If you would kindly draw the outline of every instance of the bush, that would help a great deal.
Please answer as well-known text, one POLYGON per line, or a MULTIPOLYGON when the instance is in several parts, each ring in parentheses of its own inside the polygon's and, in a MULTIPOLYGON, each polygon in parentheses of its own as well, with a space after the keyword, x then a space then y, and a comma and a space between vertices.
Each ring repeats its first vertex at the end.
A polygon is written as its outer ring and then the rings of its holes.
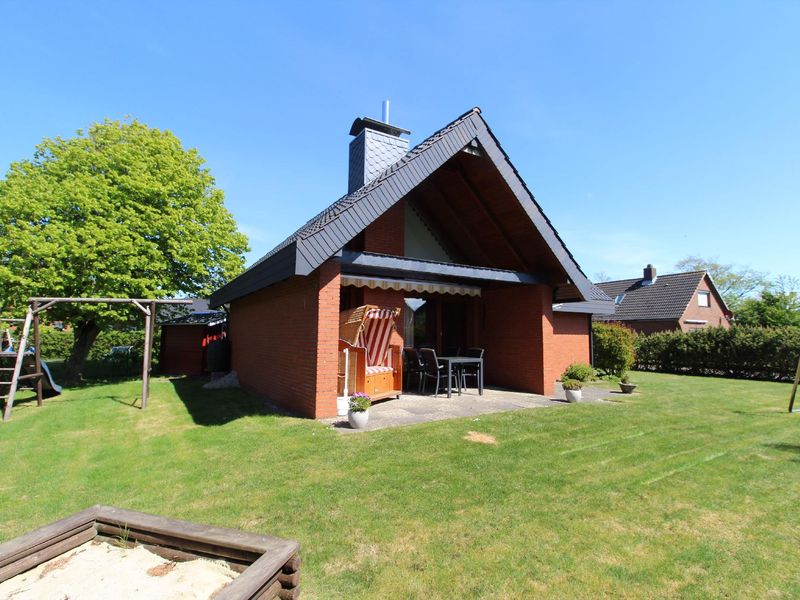
POLYGON ((573 380, 577 380, 581 382, 586 382, 590 380, 594 377, 594 370, 590 364, 576 362, 571 364, 566 368, 561 377, 562 381, 569 379, 573 380))
POLYGON ((776 380, 792 380, 800 353, 800 327, 786 327, 768 328, 741 326, 735 326, 729 329, 715 327, 689 332, 664 332, 638 338, 636 342, 636 365, 639 369, 665 372, 776 380))
POLYGON ((566 390, 580 390, 583 386, 583 382, 573 379, 566 379, 562 381, 562 387, 566 390))
MULTIPOLYGON (((73 336, 71 332, 57 330, 49 326, 42 326, 40 329, 40 350, 42 358, 47 359, 65 359, 69 354, 73 344, 73 336)), ((33 339, 31 334, 30 341, 30 345, 32 345, 33 339)))
MULTIPOLYGON (((88 359, 93 360, 101 360, 107 358, 113 346, 132 346, 133 350, 129 358, 131 362, 140 362, 142 357, 144 345, 144 330, 114 330, 110 329, 101 331, 90 351, 88 359)), ((61 331, 48 326, 42 326, 40 330, 40 349, 42 357, 46 360, 57 360, 66 359, 70 353, 74 342, 73 331, 61 331)), ((154 361, 158 359, 160 344, 160 335, 156 329, 153 356, 154 361)), ((31 346, 33 341, 32 335, 29 339, 31 346)))
POLYGON ((608 374, 620 377, 634 365, 634 345, 637 336, 632 330, 621 325, 608 323, 594 323, 592 327, 593 333, 593 353, 594 367, 608 374))

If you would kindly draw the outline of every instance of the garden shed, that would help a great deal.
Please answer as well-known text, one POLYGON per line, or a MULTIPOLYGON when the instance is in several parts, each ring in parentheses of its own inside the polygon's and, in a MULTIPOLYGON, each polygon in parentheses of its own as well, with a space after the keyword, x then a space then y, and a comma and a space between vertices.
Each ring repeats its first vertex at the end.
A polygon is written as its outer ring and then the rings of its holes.
POLYGON ((207 357, 207 350, 210 343, 224 337, 227 323, 226 313, 222 311, 203 311, 175 318, 161 323, 161 338, 159 370, 164 374, 179 375, 202 375, 208 372, 207 357))

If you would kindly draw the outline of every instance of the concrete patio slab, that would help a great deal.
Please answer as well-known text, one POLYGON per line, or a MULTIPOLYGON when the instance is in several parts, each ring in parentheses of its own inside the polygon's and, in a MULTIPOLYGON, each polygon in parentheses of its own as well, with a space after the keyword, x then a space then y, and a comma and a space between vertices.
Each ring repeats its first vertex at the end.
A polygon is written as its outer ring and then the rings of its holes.
MULTIPOLYGON (((482 396, 474 389, 465 390, 460 396, 455 394, 449 399, 441 393, 437 398, 432 395, 403 394, 400 399, 387 400, 376 403, 370 409, 369 422, 366 429, 356 430, 350 428, 346 417, 336 417, 322 420, 341 433, 354 433, 454 418, 474 417, 485 414, 532 408, 540 408, 569 406, 565 399, 563 389, 558 385, 552 397, 494 388, 486 388, 482 396)), ((583 389, 582 402, 604 402, 604 399, 615 394, 604 386, 588 386, 583 389)))

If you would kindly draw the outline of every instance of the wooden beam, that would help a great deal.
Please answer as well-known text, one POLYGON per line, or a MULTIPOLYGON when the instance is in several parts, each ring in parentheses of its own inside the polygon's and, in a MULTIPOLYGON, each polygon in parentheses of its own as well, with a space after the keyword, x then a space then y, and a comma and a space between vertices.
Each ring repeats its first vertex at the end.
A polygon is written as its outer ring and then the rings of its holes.
POLYGON ((134 301, 147 304, 154 301, 157 304, 191 304, 192 301, 188 299, 167 299, 135 298, 121 298, 69 297, 31 297, 28 301, 49 302, 55 303, 66 302, 89 303, 129 303, 134 301))
POLYGON ((154 315, 151 315, 149 309, 145 309, 140 306, 145 313, 145 324, 142 369, 141 407, 142 411, 146 408, 147 404, 149 389, 150 341, 151 329, 151 321, 154 315))
POLYGON ((800 359, 799 359, 790 397, 789 408, 789 412, 792 413, 797 390, 798 386, 800 383, 800 359))
POLYGON ((506 247, 517 263, 519 270, 525 271, 528 270, 528 266, 513 242, 509 238, 496 218, 487 208, 482 196, 468 178, 462 166, 458 164, 457 176, 453 178, 461 182, 466 191, 466 196, 472 200, 472 203, 493 227, 496 231, 506 247))
POLYGON ((38 302, 34 301, 31 305, 33 316, 34 346, 34 372, 40 375, 36 380, 36 386, 37 406, 41 407, 43 404, 43 389, 41 357, 40 344, 40 321, 38 313, 38 302))
POLYGON ((438 205, 442 206, 447 214, 448 218, 458 226, 463 232, 470 249, 478 253, 484 260, 488 264, 493 267, 497 267, 497 263, 491 259, 484 249, 482 244, 478 243, 468 227, 457 213, 452 207, 440 187, 432 178, 421 184, 427 188, 427 192, 435 196, 439 201, 438 205))

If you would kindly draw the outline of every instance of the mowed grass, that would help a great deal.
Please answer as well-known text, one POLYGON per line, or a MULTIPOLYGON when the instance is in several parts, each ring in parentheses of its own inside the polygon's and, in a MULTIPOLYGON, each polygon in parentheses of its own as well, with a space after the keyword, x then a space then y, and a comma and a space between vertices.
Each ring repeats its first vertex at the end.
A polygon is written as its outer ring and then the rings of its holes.
POLYGON ((13 421, 0 425, 0 539, 7 539, 98 502, 185 519, 294 538, 302 543, 302 585, 305 598, 509 598, 800 597, 800 414, 786 414, 789 385, 785 384, 635 373, 641 394, 619 402, 522 411, 344 436, 317 422, 268 414, 256 398, 240 392, 204 392, 195 380, 154 380, 149 408, 144 412, 128 406, 140 389, 136 381, 74 389, 39 409, 27 402, 14 409, 13 421), (469 430, 496 437, 495 445, 464 440, 469 430))

